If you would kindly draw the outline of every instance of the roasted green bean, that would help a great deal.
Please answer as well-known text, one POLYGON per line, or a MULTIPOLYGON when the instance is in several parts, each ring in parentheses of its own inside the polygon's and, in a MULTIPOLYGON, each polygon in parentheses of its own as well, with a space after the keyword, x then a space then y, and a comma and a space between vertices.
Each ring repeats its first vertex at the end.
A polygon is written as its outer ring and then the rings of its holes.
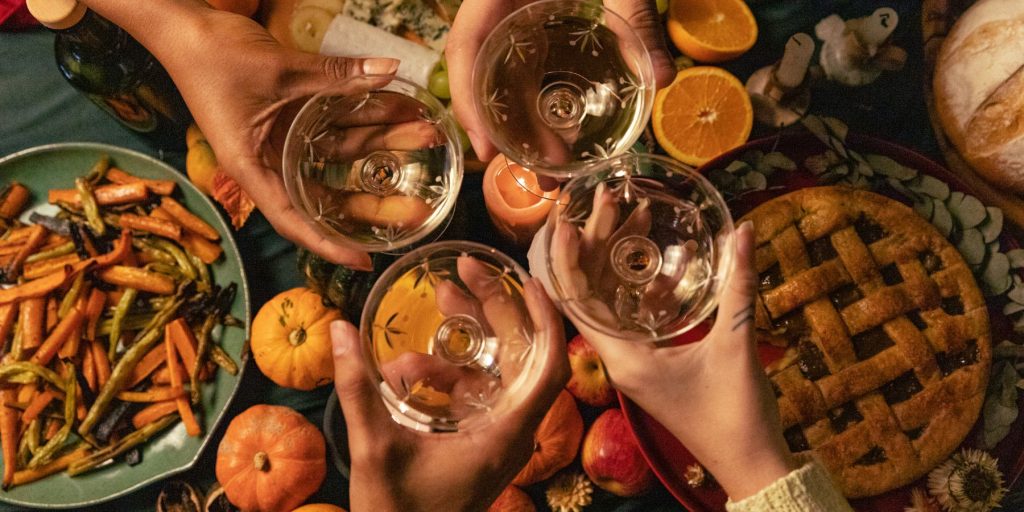
POLYGON ((75 180, 75 184, 83 211, 90 229, 95 235, 102 236, 106 230, 106 226, 100 213, 91 185, 87 179, 80 177, 75 180))

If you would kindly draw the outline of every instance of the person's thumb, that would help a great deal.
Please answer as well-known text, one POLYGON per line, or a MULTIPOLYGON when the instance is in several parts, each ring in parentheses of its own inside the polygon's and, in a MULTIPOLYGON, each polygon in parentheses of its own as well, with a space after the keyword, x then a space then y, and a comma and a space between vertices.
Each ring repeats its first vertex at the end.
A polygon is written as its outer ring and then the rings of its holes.
POLYGON ((726 340, 748 340, 754 327, 755 313, 755 294, 757 279, 757 273, 754 257, 754 234, 752 221, 744 221, 735 232, 735 248, 734 270, 721 296, 718 313, 713 330, 722 335, 717 337, 726 340))
POLYGON ((351 444, 372 438, 376 429, 385 421, 390 421, 388 414, 372 382, 362 354, 359 331, 350 323, 338 320, 330 323, 330 332, 333 349, 334 369, 334 382, 340 405, 344 415, 351 444))
POLYGON ((650 54, 653 67, 656 86, 660 89, 671 84, 676 74, 675 66, 668 47, 662 22, 654 0, 607 0, 603 3, 611 10, 625 19, 636 33, 650 54))
POLYGON ((363 75, 393 75, 397 70, 401 61, 391 58, 352 58, 317 55, 299 52, 300 57, 294 63, 296 71, 290 92, 295 96, 310 96, 336 85, 338 81, 348 78, 363 75))

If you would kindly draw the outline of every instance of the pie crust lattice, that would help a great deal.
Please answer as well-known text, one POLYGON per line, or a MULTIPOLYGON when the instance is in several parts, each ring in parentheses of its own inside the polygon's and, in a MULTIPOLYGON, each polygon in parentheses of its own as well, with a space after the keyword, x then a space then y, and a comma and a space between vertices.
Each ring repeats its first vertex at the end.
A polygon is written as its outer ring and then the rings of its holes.
POLYGON ((986 304, 972 274, 955 247, 932 226, 903 204, 874 193, 840 187, 819 187, 800 190, 761 204, 743 218, 754 220, 756 236, 756 264, 759 275, 756 316, 758 341, 787 346, 786 355, 768 367, 788 443, 794 452, 813 450, 849 497, 872 496, 911 483, 942 461, 959 445, 975 423, 983 401, 991 358, 991 337, 986 304))

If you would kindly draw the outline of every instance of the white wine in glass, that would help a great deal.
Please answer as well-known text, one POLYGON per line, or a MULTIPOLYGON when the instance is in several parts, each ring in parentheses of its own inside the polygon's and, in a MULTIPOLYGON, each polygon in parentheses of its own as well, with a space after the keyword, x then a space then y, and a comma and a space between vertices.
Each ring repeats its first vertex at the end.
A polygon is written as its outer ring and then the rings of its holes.
POLYGON ((575 0, 542 0, 522 7, 504 19, 484 42, 475 62, 473 81, 474 105, 496 147, 511 159, 537 173, 563 178, 586 174, 595 162, 624 153, 638 139, 650 114, 654 95, 653 67, 647 50, 627 22, 598 3, 575 0))
POLYGON ((529 276, 517 263, 495 249, 469 242, 438 242, 418 248, 400 258, 381 275, 367 299, 360 326, 364 349, 383 399, 396 421, 413 429, 432 432, 463 431, 488 422, 494 413, 524 399, 523 386, 536 378, 539 367, 536 354, 551 342, 535 326, 526 307, 523 295, 523 280, 529 276))
POLYGON ((440 234, 450 219, 461 184, 463 153, 454 122, 445 108, 428 92, 400 78, 381 75, 366 75, 347 79, 311 98, 296 116, 286 138, 283 161, 283 180, 292 204, 328 239, 351 248, 368 252, 393 252, 440 234))

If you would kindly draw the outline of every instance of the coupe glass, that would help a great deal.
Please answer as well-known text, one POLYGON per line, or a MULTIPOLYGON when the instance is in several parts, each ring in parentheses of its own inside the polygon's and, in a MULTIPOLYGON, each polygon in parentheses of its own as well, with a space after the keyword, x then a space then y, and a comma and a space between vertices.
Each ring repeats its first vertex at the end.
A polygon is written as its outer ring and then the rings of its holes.
POLYGON ((544 272, 568 317, 608 335, 646 341, 662 341, 683 333, 706 318, 717 305, 719 294, 733 270, 733 222, 722 196, 703 176, 675 160, 660 156, 627 154, 598 164, 593 175, 573 179, 562 190, 557 206, 553 208, 544 231, 544 272))
POLYGON ((382 274, 371 291, 364 307, 360 327, 364 351, 384 402, 397 422, 417 430, 433 432, 465 431, 490 421, 494 414, 524 399, 523 385, 536 379, 540 366, 537 355, 551 342, 534 323, 524 301, 523 282, 529 275, 517 263, 494 249, 471 242, 448 241, 425 245, 401 257, 382 274))
POLYGON ((543 0, 523 6, 499 23, 484 42, 476 59, 473 75, 473 93, 475 108, 496 147, 515 162, 537 173, 559 178, 566 178, 592 172, 594 162, 623 153, 632 146, 643 130, 651 111, 654 95, 653 70, 649 54, 639 38, 624 19, 595 2, 576 0, 543 0))
POLYGON ((444 107, 428 92, 408 81, 387 75, 366 75, 347 79, 312 97, 299 112, 287 134, 283 160, 283 180, 291 202, 329 240, 354 249, 369 252, 394 252, 439 234, 446 226, 455 205, 462 177, 462 150, 455 123, 444 107))

